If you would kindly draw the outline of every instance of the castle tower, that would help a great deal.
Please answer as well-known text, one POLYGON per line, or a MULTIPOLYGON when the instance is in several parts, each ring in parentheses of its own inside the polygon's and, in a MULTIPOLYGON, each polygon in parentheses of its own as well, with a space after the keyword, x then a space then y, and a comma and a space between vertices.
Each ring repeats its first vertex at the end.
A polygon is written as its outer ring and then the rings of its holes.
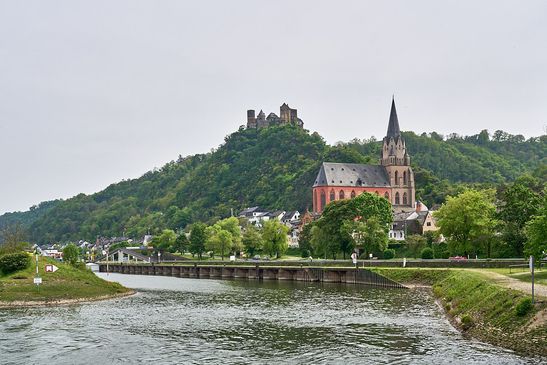
POLYGON ((257 122, 255 116, 255 110, 247 110, 247 128, 256 128, 257 126, 257 122))
POLYGON ((280 107, 280 119, 283 121, 281 122, 286 124, 291 122, 291 108, 285 103, 283 103, 280 107))
POLYGON ((386 137, 383 139, 382 156, 380 162, 385 168, 390 181, 391 189, 390 201, 396 211, 404 211, 414 207, 415 203, 415 194, 414 175, 410 165, 410 157, 406 151, 406 145, 401 133, 398 120, 394 99, 392 101, 390 115, 386 137))
POLYGON ((257 128, 261 128, 268 127, 268 122, 266 119, 265 113, 261 109, 257 117, 256 122, 257 128))

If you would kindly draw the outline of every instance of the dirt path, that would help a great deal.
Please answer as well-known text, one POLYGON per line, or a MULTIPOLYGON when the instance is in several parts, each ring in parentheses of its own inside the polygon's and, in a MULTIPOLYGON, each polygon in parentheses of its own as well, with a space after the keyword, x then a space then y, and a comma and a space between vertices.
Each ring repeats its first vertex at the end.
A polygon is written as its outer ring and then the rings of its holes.
MULTIPOLYGON (((514 278, 505 275, 490 271, 486 270, 481 270, 469 269, 469 270, 481 273, 489 278, 495 283, 501 286, 504 286, 512 289, 521 291, 531 295, 531 283, 524 282, 514 278)), ((535 295, 547 298, 547 285, 537 284, 534 285, 535 289, 535 295)))

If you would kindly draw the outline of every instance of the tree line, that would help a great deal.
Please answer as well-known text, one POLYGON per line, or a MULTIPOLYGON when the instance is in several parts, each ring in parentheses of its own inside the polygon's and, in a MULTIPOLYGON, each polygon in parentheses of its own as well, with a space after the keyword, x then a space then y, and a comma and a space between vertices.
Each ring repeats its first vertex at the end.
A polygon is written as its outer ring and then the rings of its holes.
MULTIPOLYGON (((179 158, 136 179, 121 181, 94 195, 80 194, 70 199, 42 203, 27 212, 8 213, 0 216, 0 228, 19 223, 27 230, 29 241, 36 243, 68 242, 82 239, 92 241, 98 236, 117 237, 140 237, 149 232, 156 235, 167 229, 178 231, 196 222, 211 224, 229 215, 232 209, 237 211, 249 206, 259 205, 267 209, 304 210, 312 206, 311 187, 322 161, 364 163, 376 164, 380 154, 381 142, 373 138, 366 140, 356 140, 329 146, 320 135, 289 125, 256 130, 242 129, 229 135, 221 146, 210 153, 179 158)), ((418 198, 429 206, 445 202, 447 196, 454 196, 469 188, 494 188, 512 181, 525 172, 545 180, 547 147, 545 136, 526 140, 497 130, 492 136, 484 131, 475 136, 463 137, 455 135, 445 137, 435 133, 417 135, 411 131, 403 134, 412 159, 418 198)))

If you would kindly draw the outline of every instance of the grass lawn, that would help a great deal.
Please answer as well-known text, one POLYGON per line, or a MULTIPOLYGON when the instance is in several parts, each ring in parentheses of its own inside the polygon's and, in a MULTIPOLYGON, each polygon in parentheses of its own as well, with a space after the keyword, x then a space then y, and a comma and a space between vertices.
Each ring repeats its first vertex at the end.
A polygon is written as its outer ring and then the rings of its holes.
POLYGON ((110 296, 129 292, 130 290, 117 283, 112 282, 108 282, 98 277, 90 271, 85 269, 77 269, 67 264, 63 264, 48 258, 40 257, 39 262, 39 274, 42 278, 43 282, 39 287, 32 282, 36 271, 35 260, 32 260, 31 264, 27 269, 7 275, 0 276, 0 303, 5 302, 22 301, 29 302, 54 301, 76 299, 90 299, 105 296, 110 296), (45 264, 55 264, 59 269, 54 273, 45 273, 45 264))

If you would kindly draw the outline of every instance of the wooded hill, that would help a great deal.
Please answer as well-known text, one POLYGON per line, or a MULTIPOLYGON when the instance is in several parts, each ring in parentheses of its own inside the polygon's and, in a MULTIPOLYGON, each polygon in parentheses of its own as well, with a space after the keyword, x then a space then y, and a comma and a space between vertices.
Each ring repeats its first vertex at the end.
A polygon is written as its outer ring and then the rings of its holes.
MULTIPOLYGON (((90 195, 81 194, 69 199, 41 203, 26 212, 8 213, 0 216, 0 228, 20 222, 27 230, 30 241, 40 243, 85 239, 92 241, 98 236, 121 236, 125 230, 126 236, 139 237, 149 230, 153 233, 166 228, 181 229, 194 221, 212 221, 229 215, 232 208, 236 213, 244 207, 259 205, 267 209, 300 210, 311 209, 311 187, 322 161, 365 163, 378 163, 382 143, 373 139, 327 145, 321 136, 296 127, 285 125, 258 130, 242 129, 226 137, 224 143, 211 153, 191 156, 172 161, 160 168, 148 172, 139 178, 112 184, 103 191, 90 195)), ((468 184, 498 186, 526 173, 534 174, 544 181, 547 174, 547 136, 528 139, 497 131, 491 137, 485 130, 477 135, 466 137, 451 135, 445 138, 436 133, 417 135, 411 131, 403 133, 415 173, 417 197, 429 206, 443 202, 446 195, 460 191, 468 184)))

